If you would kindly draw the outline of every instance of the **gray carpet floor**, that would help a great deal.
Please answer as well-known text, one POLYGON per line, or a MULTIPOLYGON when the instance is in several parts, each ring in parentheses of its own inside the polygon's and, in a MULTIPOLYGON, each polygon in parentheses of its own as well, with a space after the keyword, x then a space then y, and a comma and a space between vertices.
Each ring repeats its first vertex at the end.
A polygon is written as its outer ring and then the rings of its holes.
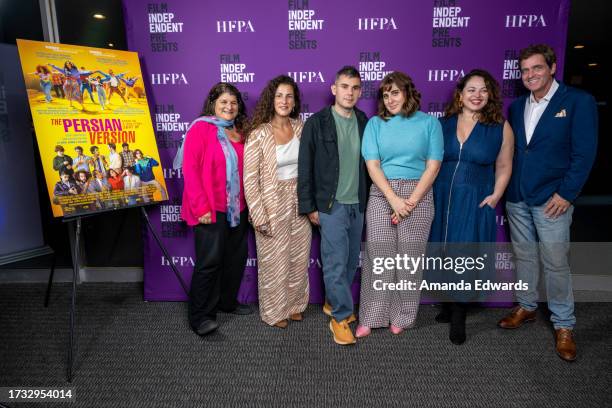
MULTIPOLYGON (((263 406, 393 407, 603 407, 612 404, 612 344, 609 335, 612 324, 612 303, 579 303, 576 309, 579 358, 575 363, 564 362, 555 355, 552 329, 543 312, 535 323, 514 331, 497 330, 495 323, 506 311, 502 309, 476 309, 468 315, 468 341, 460 347, 448 342, 448 326, 434 322, 435 306, 422 305, 416 327, 396 337, 387 330, 377 330, 354 346, 342 347, 333 343, 326 318, 317 304, 308 307, 304 321, 292 323, 286 330, 268 327, 260 321, 257 314, 246 316, 220 315, 221 329, 215 334, 202 339, 191 332, 186 319, 186 303, 143 303, 141 284, 102 284, 83 284, 78 287, 78 347, 72 386, 76 394, 75 404, 35 403, 8 404, 13 407, 213 407, 263 406)), ((0 284, 0 386, 65 386, 68 330, 69 284, 55 284, 49 308, 42 307, 45 285, 39 284, 0 284)))

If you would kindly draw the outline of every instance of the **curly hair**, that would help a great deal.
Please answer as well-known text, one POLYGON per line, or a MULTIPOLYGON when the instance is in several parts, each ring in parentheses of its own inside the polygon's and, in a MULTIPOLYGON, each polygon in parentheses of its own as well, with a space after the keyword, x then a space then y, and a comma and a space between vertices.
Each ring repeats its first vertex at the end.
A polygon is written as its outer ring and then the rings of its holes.
POLYGON ((463 105, 461 101, 461 94, 469 80, 474 77, 479 77, 483 78, 488 94, 488 99, 487 103, 478 113, 478 118, 479 122, 487 124, 497 124, 505 122, 502 112, 502 101, 500 95, 500 90, 499 85, 490 73, 481 69, 474 69, 459 80, 453 93, 453 98, 451 102, 445 109, 445 117, 449 117, 463 112, 463 105))
POLYGON ((42 65, 37 65, 36 68, 36 72, 39 73, 49 74, 50 72, 48 68, 46 66, 42 65))
POLYGON ((80 181, 80 175, 83 174, 85 175, 85 181, 88 181, 90 177, 90 174, 87 172, 83 170, 78 170, 80 171, 76 171, 73 176, 78 181, 80 181))
POLYGON ((274 105, 274 101, 277 90, 280 85, 288 85, 292 87, 295 105, 289 116, 290 118, 294 119, 298 118, 301 111, 301 104, 299 88, 293 78, 286 75, 279 75, 268 82, 261 94, 255 108, 254 114, 249 127, 245 133, 247 135, 261 125, 269 122, 273 119, 275 112, 274 105))
POLYGON ((215 104, 217 100, 222 94, 227 93, 236 97, 238 105, 238 114, 234 121, 234 125, 239 133, 242 133, 248 125, 246 107, 242 98, 241 94, 235 86, 229 83, 223 82, 219 82, 211 88, 206 99, 200 116, 215 116, 215 104))
POLYGON ((405 97, 405 101, 400 111, 400 115, 408 117, 420 109, 420 100, 421 96, 410 77, 404 73, 397 71, 385 75, 379 87, 377 98, 378 102, 378 116, 386 121, 393 116, 385 107, 383 96, 385 92, 389 92, 393 85, 394 84, 402 91, 405 97))

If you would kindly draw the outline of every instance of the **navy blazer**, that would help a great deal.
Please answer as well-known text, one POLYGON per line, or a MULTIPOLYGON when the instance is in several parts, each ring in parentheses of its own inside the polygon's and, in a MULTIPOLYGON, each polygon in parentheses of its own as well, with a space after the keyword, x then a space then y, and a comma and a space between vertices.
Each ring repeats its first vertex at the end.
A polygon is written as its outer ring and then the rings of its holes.
POLYGON ((535 129, 529 144, 527 145, 524 118, 525 104, 529 94, 520 97, 511 104, 509 112, 509 122, 515 134, 515 147, 512 176, 506 194, 506 200, 510 202, 524 201, 529 206, 543 205, 555 192, 565 199, 571 202, 577 198, 589 174, 595 159, 597 146, 597 108, 594 98, 586 92, 559 83, 559 86, 542 115, 535 129))

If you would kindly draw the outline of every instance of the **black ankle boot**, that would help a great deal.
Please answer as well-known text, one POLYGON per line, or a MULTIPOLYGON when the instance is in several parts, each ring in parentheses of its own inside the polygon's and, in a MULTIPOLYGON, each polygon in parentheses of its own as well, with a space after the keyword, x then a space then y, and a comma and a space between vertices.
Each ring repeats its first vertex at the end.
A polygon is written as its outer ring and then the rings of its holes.
POLYGON ((466 305, 459 303, 452 303, 451 306, 450 327, 449 334, 449 338, 452 343, 456 345, 460 345, 464 343, 466 339, 466 332, 465 328, 466 316, 466 305))
POLYGON ((440 312, 436 315, 435 320, 436 322, 441 323, 448 323, 450 322, 451 314, 451 303, 445 302, 441 304, 441 308, 440 312))

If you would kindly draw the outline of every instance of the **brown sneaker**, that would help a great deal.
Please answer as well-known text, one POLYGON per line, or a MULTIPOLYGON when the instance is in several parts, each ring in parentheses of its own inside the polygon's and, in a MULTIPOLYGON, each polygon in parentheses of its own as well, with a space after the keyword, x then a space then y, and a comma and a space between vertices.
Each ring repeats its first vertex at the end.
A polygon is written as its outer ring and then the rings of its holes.
POLYGON ((505 329, 513 329, 521 327, 525 323, 535 321, 536 317, 536 311, 529 311, 519 306, 514 307, 510 313, 499 321, 498 324, 499 327, 505 329))
MULTIPOLYGON (((323 306, 323 313, 330 317, 332 317, 332 308, 330 304, 326 301, 324 305, 323 306)), ((351 314, 347 319, 347 323, 351 324, 357 320, 355 314, 351 314)))
POLYGON ((293 321, 302 321, 303 319, 303 317, 301 313, 295 313, 291 315, 290 318, 293 321))
POLYGON ((566 328, 561 328, 556 330, 555 329, 556 343, 556 352, 560 358, 566 361, 570 362, 576 360, 576 344, 573 338, 573 334, 572 329, 566 328))
POLYGON ((356 340, 350 328, 346 319, 339 322, 332 318, 329 325, 331 330, 333 334, 333 338, 336 343, 342 345, 348 345, 355 344, 356 340))
POLYGON ((324 314, 331 317, 332 315, 332 308, 330 304, 326 301, 324 304, 322 309, 324 314))

